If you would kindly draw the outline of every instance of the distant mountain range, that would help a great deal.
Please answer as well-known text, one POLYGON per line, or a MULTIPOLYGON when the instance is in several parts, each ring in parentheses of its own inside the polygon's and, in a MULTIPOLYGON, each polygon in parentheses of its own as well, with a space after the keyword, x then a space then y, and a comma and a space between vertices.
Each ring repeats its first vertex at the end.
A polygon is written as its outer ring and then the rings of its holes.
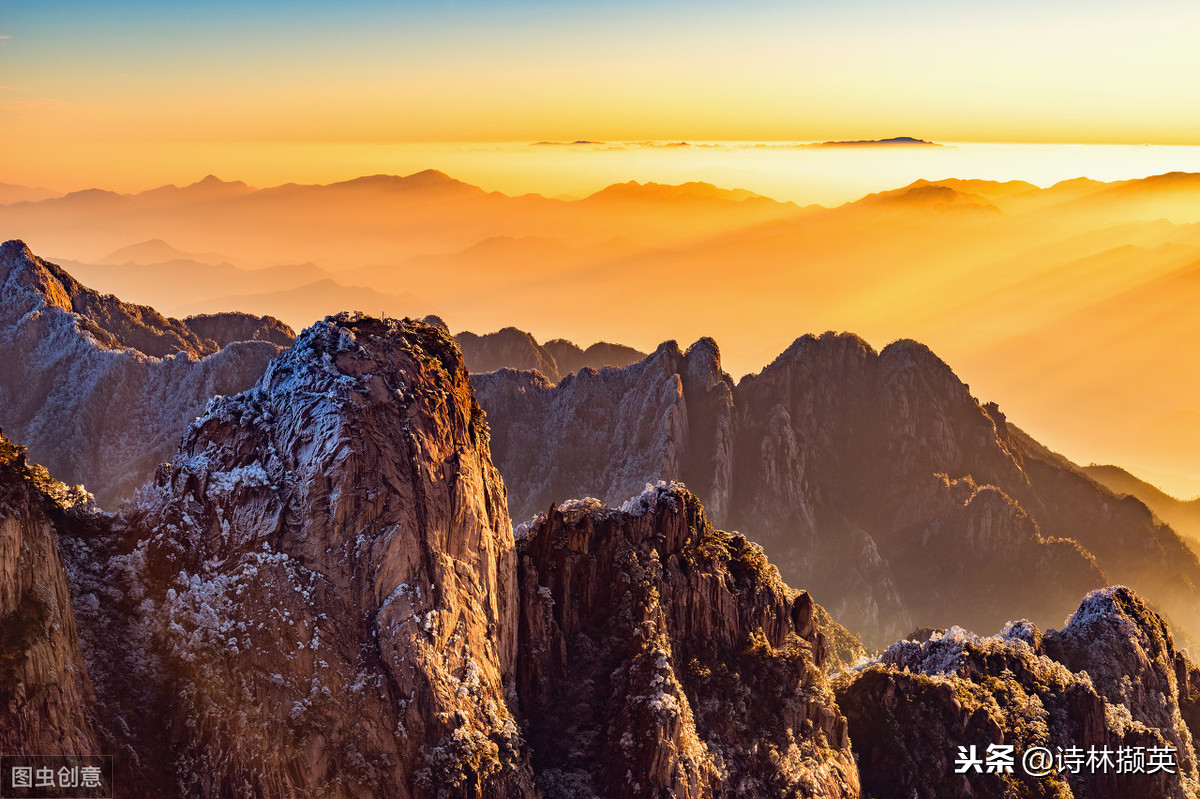
POLYGON ((211 265, 228 264, 233 259, 217 253, 187 253, 177 249, 160 239, 149 239, 149 240, 121 248, 98 260, 99 264, 125 265, 138 264, 147 266, 176 261, 190 261, 211 265))
MULTIPOLYGON (((37 258, 20 241, 9 241, 0 248, 0 425, 64 480, 86 484, 105 508, 114 508, 133 493, 169 455, 180 435, 214 395, 236 393, 257 380, 271 359, 295 339, 292 329, 272 316, 219 310, 232 307, 292 308, 295 315, 321 318, 341 303, 362 302, 364 294, 352 294, 329 278, 306 282, 322 274, 313 264, 255 270, 185 261, 163 264, 112 266, 71 265, 74 273, 100 277, 104 289, 126 284, 139 302, 171 291, 159 281, 196 281, 192 315, 177 319, 86 287, 59 265, 37 258), (202 298, 206 292, 239 286, 277 289, 261 295, 202 298), (293 289, 280 288, 290 280, 303 284, 293 289)), ((619 345, 597 343, 584 350, 564 339, 539 344, 529 335, 510 328, 482 336, 459 334, 471 369, 486 371, 504 365, 538 367, 553 380, 586 366, 627 365, 643 354, 619 345)), ((142 249, 151 258, 166 252, 160 243, 142 249)))
POLYGON ((456 334, 455 338, 462 350, 464 359, 469 371, 475 373, 490 372, 505 368, 535 370, 554 383, 583 368, 623 367, 643 359, 646 354, 626 346, 604 342, 597 342, 584 349, 569 341, 562 339, 551 340, 540 345, 530 333, 509 327, 492 333, 479 335, 466 331, 456 334))
POLYGON ((416 314, 426 303, 411 294, 396 295, 338 281, 331 274, 311 263, 254 268, 244 268, 232 265, 215 254, 189 256, 161 241, 144 243, 110 255, 102 263, 90 264, 60 259, 60 263, 85 282, 101 291, 160 308, 180 316, 219 312, 231 308, 258 315, 270 315, 298 328, 324 316, 330 307, 351 307, 373 312, 393 315, 416 314), (172 255, 188 256, 159 261, 152 259, 172 255), (122 257, 129 259, 119 264, 114 261, 122 257))
POLYGON ((57 193, 45 188, 31 187, 14 184, 0 183, 0 206, 20 202, 34 202, 55 197, 57 193))

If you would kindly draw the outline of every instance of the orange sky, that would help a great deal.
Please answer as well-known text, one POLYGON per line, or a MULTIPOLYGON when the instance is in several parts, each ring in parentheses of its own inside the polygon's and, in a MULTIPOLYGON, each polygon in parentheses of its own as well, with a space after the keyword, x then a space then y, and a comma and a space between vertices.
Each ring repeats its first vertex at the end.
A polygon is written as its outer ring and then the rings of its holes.
POLYGON ((913 135, 941 141, 1011 141, 1200 144, 1200 52, 1190 40, 1200 21, 1200 6, 1164 0, 1132 7, 1108 2, 1007 3, 938 2, 890 3, 860 0, 839 4, 760 2, 744 4, 683 3, 362 3, 349 10, 310 3, 85 3, 49 1, 6 10, 0 27, 0 181, 77 188, 84 177, 94 185, 150 185, 191 180, 212 169, 201 163, 217 149, 279 143, 367 143, 429 141, 533 141, 545 139, 815 140, 913 135))

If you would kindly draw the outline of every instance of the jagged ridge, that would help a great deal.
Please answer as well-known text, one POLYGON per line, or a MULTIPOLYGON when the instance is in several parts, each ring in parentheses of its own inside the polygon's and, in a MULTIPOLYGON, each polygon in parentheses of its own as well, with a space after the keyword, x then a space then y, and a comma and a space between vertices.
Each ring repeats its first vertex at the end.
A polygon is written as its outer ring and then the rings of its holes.
POLYGON ((884 645, 918 624, 940 626, 958 622, 985 629, 1018 614, 1048 625, 1063 617, 1080 595, 1115 578, 1132 584, 1162 606, 1191 637, 1200 564, 1174 532, 1156 522, 1140 502, 1119 499, 1009 424, 996 406, 979 404, 949 368, 920 343, 900 340, 877 353, 857 336, 830 334, 801 337, 768 367, 736 384, 722 372, 715 342, 703 339, 683 354, 672 341, 625 370, 578 374, 554 386, 528 373, 501 371, 472 379, 493 431, 493 453, 506 479, 513 514, 527 516, 556 496, 595 494, 609 503, 656 479, 682 479, 702 497, 716 522, 762 542, 787 579, 812 591, 839 619, 874 645, 884 645))
POLYGON ((643 359, 645 354, 626 346, 604 342, 597 342, 584 349, 566 339, 554 339, 540 345, 531 334, 513 327, 507 327, 495 332, 479 335, 464 330, 455 337, 461 348, 470 373, 484 373, 503 369, 536 370, 554 384, 571 373, 585 368, 598 369, 608 366, 620 368, 643 359))
POLYGON ((997 637, 981 638, 958 628, 935 633, 926 642, 902 641, 891 646, 875 663, 844 674, 835 681, 838 703, 849 718, 851 738, 861 771, 864 792, 880 799, 947 799, 980 796, 1065 797, 1104 799, 1119 796, 1192 797, 1199 786, 1193 735, 1180 709, 1194 707, 1196 668, 1177 650, 1166 624, 1126 587, 1112 587, 1089 593, 1061 631, 1042 633, 1029 621, 1009 623, 997 637), (1034 747, 1047 747, 1052 753, 1108 747, 1115 760, 1108 768, 1082 764, 1035 778, 1022 767, 1021 754, 1034 747), (990 744, 1015 746, 1014 773, 956 773, 955 759, 962 745, 983 755, 990 744), (1151 747, 1172 747, 1174 766, 1168 769, 1148 768, 1144 753, 1151 747), (1117 750, 1142 748, 1142 768, 1115 764, 1117 750))
MULTIPOLYGON (((679 486, 657 485, 614 510, 593 499, 569 502, 522 528, 515 553, 500 478, 489 461, 486 420, 473 401, 458 348, 442 331, 419 324, 341 315, 310 328, 249 393, 216 400, 187 432, 176 457, 118 518, 64 515, 58 534, 70 568, 88 668, 97 686, 99 738, 118 755, 118 780, 130 795, 503 797, 548 795, 717 796, 796 790, 822 796, 859 796, 843 723, 823 675, 831 630, 808 594, 787 588, 759 548, 740 535, 713 530, 698 500, 679 486)), ((1125 588, 1091 594, 1060 634, 1018 622, 990 641, 958 631, 892 647, 880 662, 838 678, 853 745, 871 753, 895 753, 895 740, 922 745, 906 754, 920 769, 886 773, 937 782, 939 758, 952 757, 960 734, 978 742, 1051 740, 1169 742, 1178 748, 1181 777, 1119 786, 1133 791, 1195 789, 1195 759, 1187 720, 1196 717, 1199 670, 1177 651, 1166 624, 1125 588)), ((17 465, 14 484, 42 502, 70 494, 40 471, 17 465)), ((895 760, 861 764, 878 785, 879 771, 895 760)), ((23 525, 37 514, 20 507, 9 524, 23 525)))

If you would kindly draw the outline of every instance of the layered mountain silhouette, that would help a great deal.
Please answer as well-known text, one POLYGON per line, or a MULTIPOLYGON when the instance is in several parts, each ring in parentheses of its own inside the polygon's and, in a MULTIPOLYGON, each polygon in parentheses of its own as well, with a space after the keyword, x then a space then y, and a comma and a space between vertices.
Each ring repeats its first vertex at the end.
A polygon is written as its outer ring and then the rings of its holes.
MULTIPOLYGON (((64 479, 87 485, 104 507, 113 508, 147 479, 172 450, 176 439, 213 396, 238 392, 257 380, 273 357, 294 340, 293 330, 273 317, 236 312, 202 313, 178 319, 163 316, 149 306, 135 305, 87 288, 59 266, 35 257, 21 242, 11 241, 0 247, 0 300, 0 351, 6 358, 0 372, 0 425, 64 479)), ((553 379, 585 367, 623 366, 644 356, 631 348, 600 342, 583 349, 562 338, 538 344, 530 334, 508 328, 481 337, 464 331, 458 338, 471 371, 486 371, 506 366, 537 368, 553 379)), ((313 316, 340 296, 327 285, 315 295, 301 287, 313 316)), ((164 265, 130 266, 125 275, 131 286, 164 265)), ((200 307, 246 307, 235 299, 205 301, 200 307)), ((281 272, 302 267, 261 270, 265 286, 281 272)), ((153 283, 136 290, 140 298, 155 292, 153 283)), ((212 270, 241 271, 224 263, 212 270)))
POLYGON ((101 291, 158 308, 182 317, 236 308, 255 314, 273 316, 299 328, 326 315, 328 308, 346 306, 368 308, 377 313, 397 314, 416 311, 424 302, 409 293, 396 295, 338 281, 328 272, 310 262, 255 268, 238 267, 224 260, 202 260, 205 255, 151 259, 170 255, 175 248, 137 245, 137 253, 145 253, 145 261, 128 260, 120 263, 84 263, 68 260, 60 261, 74 276, 101 291))
POLYGON ((32 187, 16 184, 0 183, 0 205, 22 202, 36 202, 56 196, 56 192, 40 187, 32 187))
POLYGON ((171 459, 118 517, 97 513, 82 494, 55 481, 6 440, 0 441, 0 558, 8 589, 0 595, 0 636, 5 640, 0 721, 8 753, 30 754, 47 739, 66 752, 113 752, 117 785, 124 796, 543 797, 802 795, 817 797, 1035 795, 1100 799, 1116 789, 1181 799, 1197 789, 1194 731, 1200 670, 1176 648, 1169 627, 1130 589, 1111 588, 1089 594, 1063 630, 1043 633, 1023 620, 988 640, 955 629, 900 643, 830 680, 825 670, 844 666, 846 636, 808 593, 786 586, 759 546, 740 534, 715 530, 698 498, 678 484, 656 483, 614 508, 594 499, 561 500, 514 532, 505 507, 505 484, 490 459, 489 420, 474 399, 459 347, 436 325, 341 314, 312 326, 270 364, 251 390, 216 400, 188 427, 171 459), (958 746, 995 744, 1170 747, 1172 770, 1140 776, 1058 777, 1030 784, 1013 775, 948 775, 958 746))
POLYGON ((944 362, 919 343, 899 340, 878 353, 856 336, 830 333, 800 338, 763 371, 735 383, 722 371, 716 343, 704 338, 682 353, 673 342, 626 369, 584 370, 553 385, 540 374, 506 369, 472 378, 491 425, 494 455, 508 486, 510 507, 517 518, 537 512, 559 496, 587 494, 612 503, 646 481, 681 478, 704 500, 716 522, 761 542, 788 581, 803 585, 871 646, 885 644, 916 626, 945 626, 957 622, 976 629, 996 628, 1015 613, 1049 626, 1067 614, 1078 596, 1115 579, 1133 585, 1162 607, 1180 629, 1193 638, 1200 566, 1193 551, 1138 500, 1116 495, 1012 425, 995 404, 980 404, 944 362))
POLYGON ((479 331, 516 325, 542 338, 561 335, 575 341, 617 340, 646 350, 666 338, 720 340, 731 373, 756 370, 793 340, 798 324, 807 330, 852 329, 876 346, 907 336, 932 346, 981 392, 1001 403, 1039 438, 1081 462, 1112 462, 1164 476, 1165 487, 1177 493, 1194 482, 1199 386, 1175 342, 1199 336, 1194 315, 1177 306, 1188 294, 1188 268, 1200 261, 1200 189, 1194 174, 1174 173, 1109 183, 1081 178, 1042 188, 1018 181, 924 180, 834 208, 800 207, 706 184, 617 184, 575 201, 485 191, 439 172, 428 171, 406 176, 371 176, 324 186, 287 185, 261 189, 215 179, 128 195, 95 190, 0 206, 0 226, 60 262, 88 263, 100 254, 137 246, 159 239, 181 254, 231 253, 245 273, 175 263, 177 256, 135 276, 128 266, 72 268, 86 284, 175 316, 222 311, 234 302, 250 313, 272 315, 299 329, 336 308, 320 306, 321 296, 335 296, 338 306, 387 315, 435 313, 479 331), (614 329, 613 307, 623 309, 614 329))
POLYGON ((177 249, 161 239, 150 239, 117 250, 98 260, 99 264, 124 265, 138 264, 143 265, 152 265, 175 261, 191 261, 205 264, 216 265, 231 262, 230 258, 217 253, 188 253, 177 249))

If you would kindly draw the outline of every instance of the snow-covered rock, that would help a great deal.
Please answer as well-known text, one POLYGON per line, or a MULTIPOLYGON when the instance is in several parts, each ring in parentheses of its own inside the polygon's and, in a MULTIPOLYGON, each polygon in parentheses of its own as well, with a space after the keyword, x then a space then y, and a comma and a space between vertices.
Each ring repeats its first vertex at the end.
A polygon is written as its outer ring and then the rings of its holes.
POLYGON ((255 795, 344 797, 527 796, 532 777, 511 704, 517 633, 513 539, 502 484, 488 454, 486 423, 471 394, 459 351, 446 333, 426 325, 341 314, 308 328, 286 353, 271 363, 255 387, 237 396, 216 398, 188 429, 173 461, 125 509, 128 557, 140 552, 140 599, 131 626, 143 628, 161 666, 164 695, 172 697, 174 772, 182 793, 198 796, 255 795))

